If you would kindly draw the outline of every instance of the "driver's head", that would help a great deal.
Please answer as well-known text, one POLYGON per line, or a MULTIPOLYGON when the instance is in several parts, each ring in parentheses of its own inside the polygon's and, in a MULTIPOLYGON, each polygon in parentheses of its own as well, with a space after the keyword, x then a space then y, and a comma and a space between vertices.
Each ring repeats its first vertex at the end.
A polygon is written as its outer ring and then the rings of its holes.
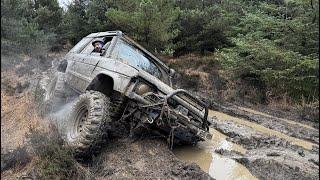
POLYGON ((99 39, 98 39, 94 41, 93 40, 92 44, 94 47, 94 52, 101 52, 102 48, 104 44, 103 40, 99 39))
POLYGON ((100 51, 102 48, 102 43, 101 42, 96 42, 93 46, 95 47, 93 48, 97 51, 100 51))

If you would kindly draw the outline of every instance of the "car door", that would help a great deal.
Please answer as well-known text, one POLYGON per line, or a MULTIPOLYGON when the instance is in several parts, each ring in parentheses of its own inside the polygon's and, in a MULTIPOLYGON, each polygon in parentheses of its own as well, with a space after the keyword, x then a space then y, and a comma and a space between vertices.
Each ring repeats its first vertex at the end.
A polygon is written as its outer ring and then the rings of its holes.
POLYGON ((67 73, 68 83, 73 89, 79 92, 83 91, 83 87, 87 84, 84 79, 86 79, 84 75, 83 74, 83 63, 84 59, 87 55, 83 53, 82 53, 84 49, 90 45, 93 39, 94 38, 89 38, 85 37, 72 48, 66 56, 66 58, 68 61, 68 65, 66 73, 67 73))
POLYGON ((79 91, 84 92, 87 86, 89 85, 93 78, 91 75, 94 69, 97 65, 101 57, 99 53, 92 53, 92 52, 94 48, 91 42, 94 41, 92 40, 80 53, 75 55, 75 64, 73 65, 74 67, 74 72, 76 75, 78 79, 77 84, 75 85, 79 91))
MULTIPOLYGON (((77 62, 77 72, 79 76, 81 79, 78 85, 78 87, 83 93, 89 84, 90 84, 94 77, 94 71, 102 58, 101 54, 96 52, 93 52, 94 48, 92 44, 92 42, 96 39, 94 38, 80 53, 81 61, 77 62)), ((113 38, 114 37, 107 37, 109 36, 105 37, 104 38, 107 44, 103 47, 104 51, 108 52, 110 43, 112 42, 113 38)))

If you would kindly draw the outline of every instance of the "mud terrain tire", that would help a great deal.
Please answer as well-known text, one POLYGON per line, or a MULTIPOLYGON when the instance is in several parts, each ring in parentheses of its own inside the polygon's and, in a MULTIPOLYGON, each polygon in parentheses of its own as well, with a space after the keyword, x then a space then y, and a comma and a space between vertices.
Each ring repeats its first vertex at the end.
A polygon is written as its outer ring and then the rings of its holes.
POLYGON ((66 99, 65 88, 65 74, 60 72, 58 72, 50 82, 47 87, 45 91, 43 99, 44 103, 44 109, 45 113, 55 112, 60 106, 64 104, 66 99))
POLYGON ((67 141, 69 145, 75 149, 76 156, 80 159, 87 158, 98 153, 107 140, 107 132, 110 128, 111 119, 110 112, 110 98, 97 91, 87 91, 87 92, 79 96, 72 108, 67 129, 67 141))
POLYGON ((124 96, 117 92, 114 92, 111 97, 110 115, 113 121, 118 121, 121 117, 125 108, 126 100, 124 96))

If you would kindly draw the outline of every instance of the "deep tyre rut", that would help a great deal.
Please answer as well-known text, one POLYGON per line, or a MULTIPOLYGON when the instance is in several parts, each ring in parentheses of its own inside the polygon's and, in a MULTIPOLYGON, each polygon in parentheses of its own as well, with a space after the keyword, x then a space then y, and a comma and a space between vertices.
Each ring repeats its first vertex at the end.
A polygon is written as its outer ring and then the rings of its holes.
POLYGON ((98 153, 107 140, 107 132, 110 128, 111 119, 110 112, 110 99, 102 93, 95 91, 88 91, 84 94, 80 95, 78 99, 73 106, 71 112, 67 129, 67 140, 69 145, 75 148, 76 156, 81 159, 89 157, 98 153))

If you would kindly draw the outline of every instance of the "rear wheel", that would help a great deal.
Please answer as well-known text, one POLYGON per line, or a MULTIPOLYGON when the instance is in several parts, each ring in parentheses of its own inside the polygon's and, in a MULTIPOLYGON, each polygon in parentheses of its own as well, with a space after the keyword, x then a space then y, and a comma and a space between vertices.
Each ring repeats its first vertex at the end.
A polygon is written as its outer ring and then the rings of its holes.
POLYGON ((87 91, 86 93, 79 96, 78 99, 73 106, 70 116, 68 125, 67 130, 67 140, 68 144, 74 148, 77 156, 82 158, 90 156, 98 153, 102 146, 106 143, 107 139, 107 132, 110 127, 111 120, 110 113, 110 99, 102 93, 95 91, 87 91))
POLYGON ((44 97, 44 111, 45 113, 49 113, 57 111, 63 104, 65 104, 66 99, 65 86, 65 74, 61 72, 58 72, 50 82, 47 86, 45 90, 44 97))

